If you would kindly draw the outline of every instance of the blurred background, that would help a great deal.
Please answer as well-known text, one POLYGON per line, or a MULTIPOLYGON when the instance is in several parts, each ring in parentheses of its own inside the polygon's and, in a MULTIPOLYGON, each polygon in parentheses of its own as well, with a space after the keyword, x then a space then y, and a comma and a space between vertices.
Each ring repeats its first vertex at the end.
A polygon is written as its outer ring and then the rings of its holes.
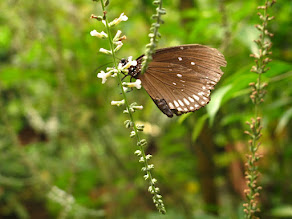
MULTIPOLYGON (((166 23, 159 28, 162 36, 158 47, 164 47, 196 43, 218 48, 225 56, 228 66, 222 69, 225 73, 211 96, 212 100, 208 106, 185 116, 170 119, 160 112, 144 90, 135 90, 128 94, 129 100, 144 105, 144 110, 135 114, 135 119, 146 124, 144 135, 148 142, 147 152, 153 155, 152 161, 155 166, 153 174, 157 179, 167 210, 166 217, 158 214, 147 190, 148 186, 142 177, 141 166, 133 152, 137 149, 134 140, 129 138, 129 130, 124 128, 123 121, 127 118, 121 108, 110 106, 111 100, 120 100, 121 96, 116 79, 109 79, 104 86, 95 74, 109 66, 113 66, 111 57, 98 52, 100 47, 109 48, 108 41, 89 36, 91 30, 104 31, 103 23, 90 19, 91 14, 102 15, 100 3, 81 0, 1 0, 0 5, 0 204, 0 218, 44 218, 199 218, 243 218, 244 191, 245 187, 244 166, 248 138, 243 132, 249 127, 244 123, 254 115, 254 107, 249 98, 249 83, 256 80, 257 74, 249 72, 254 60, 248 55, 257 48, 253 41, 259 34, 254 25, 260 22, 257 15, 257 6, 263 5, 265 1, 207 0, 170 0, 163 3, 167 13, 163 18, 166 23)), ((270 31, 274 34, 270 70, 263 76, 263 80, 269 83, 268 92, 262 105, 263 127, 262 145, 259 152, 264 155, 259 164, 261 173, 259 183, 263 188, 260 198, 261 218, 292 218, 292 135, 291 131, 292 107, 292 6, 290 1, 279 1, 269 12, 277 17, 269 24, 270 31)), ((127 38, 118 54, 119 58, 131 56, 137 57, 144 53, 145 46, 149 41, 148 34, 155 8, 150 0, 137 1, 111 0, 108 9, 108 17, 111 21, 123 12, 130 18, 118 25, 114 31, 121 29, 127 38)))

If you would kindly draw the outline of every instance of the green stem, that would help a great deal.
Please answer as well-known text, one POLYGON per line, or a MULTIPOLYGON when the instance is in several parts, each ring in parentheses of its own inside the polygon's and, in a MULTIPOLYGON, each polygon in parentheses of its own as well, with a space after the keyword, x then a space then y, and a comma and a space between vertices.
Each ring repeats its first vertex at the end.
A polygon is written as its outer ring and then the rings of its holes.
MULTIPOLYGON (((122 92, 123 97, 125 101, 125 105, 128 113, 129 113, 130 120, 133 126, 133 129, 135 133, 136 139, 138 143, 139 148, 144 161, 144 166, 146 170, 146 172, 149 177, 150 186, 152 187, 153 191, 155 191, 155 186, 153 182, 153 178, 151 172, 148 168, 148 162, 146 158, 146 155, 144 150, 143 145, 139 144, 141 141, 135 121, 133 117, 133 115, 130 108, 129 102, 128 102, 126 94, 123 88, 120 72, 118 72, 117 76, 118 82, 119 85, 122 92)), ((106 17, 105 18, 105 25, 107 30, 109 43, 110 44, 110 48, 112 55, 115 68, 119 71, 117 62, 116 63, 116 58, 114 49, 114 45, 112 39, 111 33, 108 21, 106 17)), ((103 11, 105 11, 105 9, 104 0, 101 0, 101 3, 103 11)), ((155 195, 158 193, 156 192, 153 194, 155 195)))
POLYGON ((158 34, 159 36, 158 30, 160 26, 160 25, 163 21, 161 18, 161 14, 162 16, 165 12, 162 7, 162 0, 160 0, 157 9, 156 8, 157 12, 154 16, 156 16, 156 23, 153 23, 151 28, 154 28, 153 35, 154 36, 150 36, 150 42, 151 43, 147 44, 145 53, 144 60, 142 64, 141 74, 144 74, 149 64, 152 59, 152 56, 155 51, 157 39, 158 34))
MULTIPOLYGON (((141 139, 138 133, 138 132, 132 112, 131 112, 129 103, 126 95, 122 85, 122 81, 120 76, 120 72, 117 73, 118 83, 120 86, 121 91, 125 101, 126 108, 129 114, 130 119, 133 125, 133 130, 134 130, 137 141, 138 142, 140 142, 141 139)), ((109 41, 113 59, 115 68, 118 69, 118 64, 117 66, 116 58, 115 54, 114 47, 111 34, 110 29, 107 18, 105 18, 106 28, 107 28, 108 36, 109 41)), ((146 157, 144 150, 142 146, 139 146, 142 153, 142 155, 145 161, 146 169, 148 164, 146 157)), ((103 11, 105 11, 104 1, 102 0, 101 1, 101 3, 103 11)), ((151 177, 151 174, 150 175, 151 177)), ((152 177, 151 178, 152 180, 152 177)))

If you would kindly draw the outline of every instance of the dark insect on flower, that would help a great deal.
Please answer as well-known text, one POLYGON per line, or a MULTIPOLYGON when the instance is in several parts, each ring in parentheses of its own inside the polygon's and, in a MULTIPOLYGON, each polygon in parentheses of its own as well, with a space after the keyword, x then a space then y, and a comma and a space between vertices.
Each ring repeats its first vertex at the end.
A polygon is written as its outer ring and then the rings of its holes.
MULTIPOLYGON (((220 79, 223 74, 220 67, 225 67, 227 63, 223 55, 218 50, 203 45, 195 44, 184 45, 173 47, 158 49, 153 56, 153 59, 145 73, 141 74, 143 55, 138 58, 136 66, 130 66, 128 70, 128 75, 136 79, 140 79, 144 88, 160 110, 169 117, 173 117, 173 114, 179 115, 197 110, 206 105, 210 100, 210 92, 220 79)), ((120 63, 124 65, 128 62, 123 58, 120 63)))

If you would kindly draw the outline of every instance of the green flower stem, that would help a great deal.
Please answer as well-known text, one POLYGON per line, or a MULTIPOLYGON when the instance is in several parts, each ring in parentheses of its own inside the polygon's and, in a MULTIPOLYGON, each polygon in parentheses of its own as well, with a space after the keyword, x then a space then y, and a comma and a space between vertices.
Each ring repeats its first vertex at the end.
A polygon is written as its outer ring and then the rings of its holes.
MULTIPOLYGON (((131 111, 129 102, 128 102, 126 94, 123 88, 122 81, 120 76, 120 72, 119 71, 117 75, 118 81, 118 83, 122 92, 123 97, 125 101, 126 110, 127 110, 129 115, 132 126, 135 133, 137 144, 138 145, 141 152, 141 155, 143 159, 144 167, 146 171, 145 171, 148 176, 147 180, 148 179, 150 183, 151 190, 155 192, 151 193, 153 194, 153 199, 156 205, 157 209, 162 213, 165 213, 164 205, 162 201, 159 197, 160 196, 156 190, 156 189, 152 175, 150 169, 148 168, 149 166, 143 146, 145 145, 141 144, 141 139, 139 135, 137 127, 131 111), (157 201, 156 203, 155 201, 156 199, 157 201)), ((111 49, 114 65, 117 70, 118 70, 118 65, 116 59, 115 53, 114 46, 112 39, 110 28, 106 15, 104 18, 108 36, 110 47, 110 51, 111 49)), ((104 0, 101 0, 101 5, 104 12, 106 11, 105 8, 104 0)))
MULTIPOLYGON (((118 82, 119 83, 122 93, 123 97, 125 101, 125 105, 130 117, 130 119, 133 125, 133 130, 134 130, 137 141, 138 143, 141 140, 136 127, 135 121, 131 112, 129 102, 128 102, 126 94, 123 88, 121 78, 119 73, 117 74, 118 82)), ((118 69, 118 64, 117 66, 116 58, 114 50, 114 46, 112 40, 110 29, 107 18, 105 18, 105 20, 108 36, 109 41, 113 59, 115 68, 118 69)), ((105 11, 105 7, 104 2, 105 1, 101 0, 101 3, 103 11, 105 11)), ((144 150, 141 150, 142 152, 143 157, 146 161, 146 165, 147 163, 146 156, 144 152, 144 150)), ((140 149, 142 149, 144 148, 140 147, 140 149)))
POLYGON ((262 128, 261 123, 261 119, 259 111, 260 110, 260 106, 263 101, 264 96, 266 92, 265 89, 266 84, 262 82, 261 75, 270 69, 265 66, 272 60, 267 56, 271 54, 269 51, 272 45, 269 41, 265 40, 268 37, 273 37, 273 34, 268 32, 267 27, 268 21, 272 20, 275 17, 270 17, 267 13, 267 9, 272 6, 275 2, 275 0, 266 0, 265 5, 263 6, 259 6, 258 9, 263 9, 263 15, 259 11, 258 14, 261 21, 262 19, 262 24, 254 26, 260 31, 259 39, 255 40, 255 42, 259 49, 257 54, 250 55, 255 58, 256 65, 252 67, 251 71, 258 74, 257 83, 250 83, 252 90, 252 94, 249 96, 254 104, 254 110, 255 116, 251 120, 251 122, 247 122, 250 128, 250 131, 246 131, 244 132, 250 136, 249 145, 249 153, 247 158, 246 169, 246 176, 248 189, 244 191, 246 195, 247 200, 244 205, 245 219, 254 219, 259 218, 255 215, 260 211, 259 206, 258 208, 257 198, 262 187, 257 185, 257 181, 259 174, 257 163, 261 157, 257 152, 260 145, 261 130, 262 128))

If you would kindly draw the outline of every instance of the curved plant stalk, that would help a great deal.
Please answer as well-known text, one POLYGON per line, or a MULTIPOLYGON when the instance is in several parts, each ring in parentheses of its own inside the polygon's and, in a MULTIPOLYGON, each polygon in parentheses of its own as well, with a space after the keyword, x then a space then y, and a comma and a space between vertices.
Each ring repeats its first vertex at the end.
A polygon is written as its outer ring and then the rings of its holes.
MULTIPOLYGON (((111 27, 116 25, 122 21, 126 21, 127 17, 122 13, 120 17, 115 19, 111 22, 108 22, 107 16, 106 7, 109 3, 108 1, 100 0, 101 6, 103 10, 103 16, 98 16, 92 15, 91 18, 94 18, 100 21, 105 25, 106 29, 106 33, 103 32, 99 33, 95 30, 91 32, 91 36, 96 36, 103 39, 107 38, 109 42, 110 50, 108 50, 101 48, 100 51, 107 54, 111 54, 114 64, 114 68, 109 68, 107 73, 103 72, 99 73, 97 77, 102 78, 102 83, 106 83, 107 77, 112 76, 117 78, 117 81, 120 87, 123 98, 123 100, 119 101, 112 101, 111 104, 113 105, 120 106, 125 105, 124 113, 129 114, 129 119, 124 122, 126 128, 131 128, 132 130, 130 134, 131 138, 135 137, 137 142, 138 150, 135 151, 135 153, 139 158, 139 162, 143 163, 142 171, 145 172, 144 179, 149 182, 149 186, 148 190, 152 195, 153 201, 156 207, 163 215, 166 211, 162 199, 162 197, 159 193, 159 188, 155 185, 157 181, 152 175, 151 171, 154 167, 154 165, 149 163, 149 159, 153 156, 149 154, 146 155, 144 148, 147 143, 146 140, 141 138, 139 132, 143 131, 144 125, 137 125, 133 117, 133 113, 137 110, 144 108, 139 106, 135 103, 130 104, 128 99, 126 95, 125 88, 130 87, 135 87, 139 89, 141 88, 141 81, 138 79, 133 83, 122 82, 121 76, 122 72, 124 73, 128 73, 128 69, 131 65, 135 65, 138 63, 136 61, 132 61, 131 56, 128 60, 128 64, 124 66, 118 64, 117 59, 115 54, 121 47, 123 45, 121 41, 127 38, 124 36, 120 38, 121 30, 117 31, 115 37, 112 37, 111 32, 111 27)), ((154 35, 158 35, 157 31, 154 35)))

